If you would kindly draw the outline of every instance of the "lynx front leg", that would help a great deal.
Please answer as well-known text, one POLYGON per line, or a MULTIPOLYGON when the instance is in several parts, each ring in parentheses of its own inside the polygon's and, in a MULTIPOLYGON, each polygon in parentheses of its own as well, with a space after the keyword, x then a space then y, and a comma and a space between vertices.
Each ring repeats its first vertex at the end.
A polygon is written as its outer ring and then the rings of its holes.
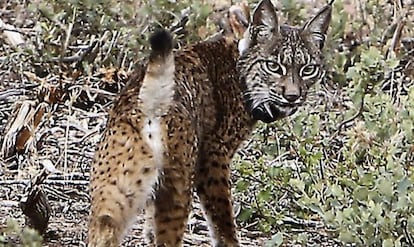
POLYGON ((215 247, 228 247, 239 246, 236 234, 236 229, 233 210, 232 206, 230 184, 230 158, 228 158, 229 152, 225 147, 219 144, 207 143, 209 144, 205 145, 196 169, 196 189, 202 204, 209 226, 210 233, 215 247))
POLYGON ((157 180, 160 166, 159 162, 155 158, 154 152, 143 138, 141 133, 128 122, 119 120, 111 123, 99 147, 92 165, 91 174, 91 210, 89 230, 89 246, 98 247, 113 247, 118 246, 128 225, 137 213, 139 209, 143 207, 157 180))

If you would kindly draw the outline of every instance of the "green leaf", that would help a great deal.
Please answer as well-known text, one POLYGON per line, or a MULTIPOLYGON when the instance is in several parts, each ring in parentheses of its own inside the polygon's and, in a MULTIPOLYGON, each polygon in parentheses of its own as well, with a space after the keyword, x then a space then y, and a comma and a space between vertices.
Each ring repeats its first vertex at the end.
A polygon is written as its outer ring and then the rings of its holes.
POLYGON ((254 210, 250 208, 243 208, 239 216, 238 217, 240 220, 244 222, 250 219, 253 214, 254 210))
POLYGON ((408 200, 406 196, 399 196, 398 199, 397 203, 393 204, 393 209, 396 210, 407 210, 410 205, 408 200))
POLYGON ((380 50, 373 46, 370 46, 368 51, 361 54, 361 63, 368 67, 373 66, 375 66, 379 61, 379 60, 383 59, 383 55, 381 54, 380 50))
POLYGON ((353 194, 354 197, 358 202, 362 203, 367 201, 369 192, 367 188, 365 187, 358 186, 354 191, 353 194))
POLYGON ((333 212, 333 210, 331 210, 327 212, 323 215, 324 221, 330 224, 334 224, 335 220, 335 216, 333 212))
POLYGON ((397 186, 397 190, 399 195, 405 195, 410 187, 412 186, 412 182, 405 176, 398 184, 397 186))
POLYGON ((372 216, 377 220, 381 220, 383 218, 382 216, 383 208, 382 210, 382 205, 380 203, 376 203, 373 201, 369 201, 368 205, 372 216))
POLYGON ((297 189, 302 192, 304 192, 305 188, 305 184, 302 180, 296 179, 290 179, 290 184, 297 189))
POLYGON ((333 184, 330 189, 331 189, 332 195, 333 195, 338 198, 340 199, 343 198, 344 194, 344 192, 340 186, 336 184, 333 184))
POLYGON ((359 76, 359 72, 356 67, 350 67, 347 72, 346 75, 347 78, 349 79, 353 79, 359 76))
POLYGON ((282 245, 283 243, 283 234, 280 232, 278 232, 278 233, 272 236, 271 240, 266 243, 266 247, 277 247, 282 245))
POLYGON ((380 178, 378 181, 377 188, 380 194, 381 194, 387 197, 387 199, 392 197, 393 193, 393 184, 391 180, 387 178, 380 178))
POLYGON ((394 58, 392 59, 388 59, 387 62, 388 67, 392 69, 397 67, 399 64, 399 59, 394 58))
POLYGON ((382 246, 383 247, 394 247, 393 239, 385 239, 384 241, 383 239, 382 246))
POLYGON ((243 180, 239 180, 238 182, 237 180, 236 187, 237 191, 246 191, 248 189, 249 185, 249 183, 247 181, 243 180))
POLYGON ((350 232, 346 230, 342 230, 339 234, 339 239, 345 243, 352 243, 354 242, 354 238, 351 232, 350 232))
POLYGON ((261 190, 258 194, 258 200, 261 201, 267 202, 268 201, 272 198, 272 195, 270 191, 268 190, 261 190))

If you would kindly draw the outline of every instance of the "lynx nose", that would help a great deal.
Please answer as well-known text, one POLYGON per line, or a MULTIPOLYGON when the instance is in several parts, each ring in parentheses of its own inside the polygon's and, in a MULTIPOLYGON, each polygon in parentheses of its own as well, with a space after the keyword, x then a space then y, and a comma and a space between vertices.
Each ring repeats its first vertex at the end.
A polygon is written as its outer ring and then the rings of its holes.
POLYGON ((283 97, 288 101, 291 103, 295 102, 296 101, 300 98, 301 94, 300 96, 300 91, 298 90, 293 90, 289 91, 285 91, 283 97))
POLYGON ((293 103, 297 101, 301 96, 301 89, 298 83, 295 82, 295 75, 292 75, 292 77, 288 76, 284 81, 283 91, 283 96, 289 103, 293 103))

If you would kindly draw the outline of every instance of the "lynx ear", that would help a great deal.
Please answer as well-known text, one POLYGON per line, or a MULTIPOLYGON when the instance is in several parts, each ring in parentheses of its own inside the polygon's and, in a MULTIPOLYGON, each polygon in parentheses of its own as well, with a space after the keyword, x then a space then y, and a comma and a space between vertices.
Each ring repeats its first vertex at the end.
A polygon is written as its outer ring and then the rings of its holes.
POLYGON ((320 10, 316 15, 316 16, 311 19, 303 26, 302 31, 307 33, 310 34, 313 39, 313 41, 317 43, 317 46, 321 49, 322 49, 326 38, 327 29, 328 29, 331 18, 332 6, 333 1, 331 1, 331 2, 320 10))
POLYGON ((279 28, 277 15, 274 7, 270 0, 262 0, 255 9, 253 14, 252 25, 255 26, 263 25, 269 28, 274 30, 279 28))
POLYGON ((248 29, 245 31, 244 36, 239 42, 239 51, 241 56, 250 47, 255 44, 259 43, 263 43, 269 40, 273 36, 279 32, 279 28, 277 15, 274 7, 270 0, 262 0, 256 7, 253 13, 251 22, 248 29))
POLYGON ((251 22, 248 29, 246 31, 243 39, 239 43, 239 51, 241 55, 250 47, 255 44, 260 43, 264 43, 270 39, 279 32, 279 28, 277 15, 274 7, 270 0, 262 0, 257 6, 254 11, 251 22))

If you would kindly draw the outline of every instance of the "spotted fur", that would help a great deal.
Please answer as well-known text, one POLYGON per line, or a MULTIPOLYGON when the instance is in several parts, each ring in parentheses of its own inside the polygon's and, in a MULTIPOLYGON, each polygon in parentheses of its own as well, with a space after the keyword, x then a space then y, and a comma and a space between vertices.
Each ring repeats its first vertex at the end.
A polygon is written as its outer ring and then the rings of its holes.
POLYGON ((152 243, 158 246, 181 246, 188 216, 193 188, 197 192, 208 222, 214 246, 239 246, 232 206, 230 184, 230 162, 242 141, 246 140, 257 121, 271 122, 292 114, 304 101, 308 87, 323 76, 321 50, 330 16, 331 6, 327 6, 301 28, 278 25, 276 11, 269 0, 263 0, 257 7, 242 46, 238 46, 236 41, 223 37, 198 43, 176 51, 171 51, 172 39, 166 31, 159 31, 151 37, 152 53, 147 64, 139 65, 110 112, 107 127, 97 150, 91 171, 91 210, 89 230, 89 246, 118 246, 126 229, 136 214, 146 206, 148 225, 152 227, 146 234, 152 243))

